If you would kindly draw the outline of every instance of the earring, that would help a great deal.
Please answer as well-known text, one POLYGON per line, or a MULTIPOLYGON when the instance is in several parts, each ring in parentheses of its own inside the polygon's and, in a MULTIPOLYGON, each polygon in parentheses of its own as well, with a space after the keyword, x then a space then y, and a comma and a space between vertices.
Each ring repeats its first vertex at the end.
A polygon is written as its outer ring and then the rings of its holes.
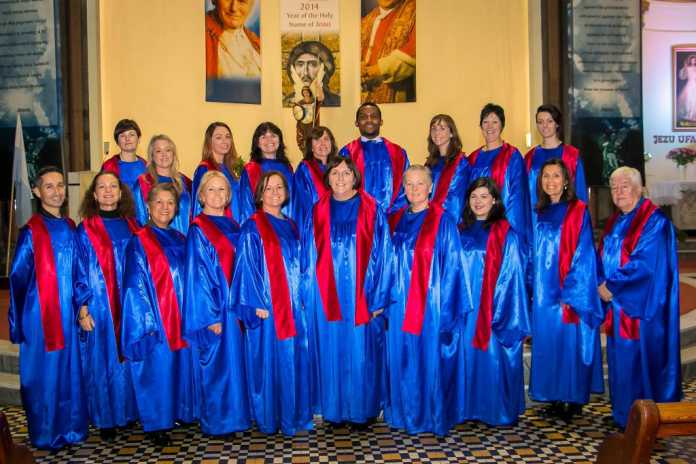
POLYGON ((564 190, 567 190, 568 186, 566 183, 564 186, 564 190))

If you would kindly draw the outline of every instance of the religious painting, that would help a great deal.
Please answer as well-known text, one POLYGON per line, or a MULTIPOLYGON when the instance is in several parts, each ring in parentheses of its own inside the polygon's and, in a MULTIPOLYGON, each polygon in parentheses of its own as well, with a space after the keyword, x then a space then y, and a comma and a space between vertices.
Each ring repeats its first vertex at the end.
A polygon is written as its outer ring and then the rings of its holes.
POLYGON ((206 101, 261 104, 261 77, 260 18, 260 0, 205 0, 206 101))
POLYGON ((416 102, 416 0, 361 0, 361 79, 361 102, 390 103, 416 102))
POLYGON ((672 47, 672 79, 673 83, 672 102, 672 112, 673 130, 678 131, 696 131, 696 44, 687 44, 685 45, 676 45, 672 47))

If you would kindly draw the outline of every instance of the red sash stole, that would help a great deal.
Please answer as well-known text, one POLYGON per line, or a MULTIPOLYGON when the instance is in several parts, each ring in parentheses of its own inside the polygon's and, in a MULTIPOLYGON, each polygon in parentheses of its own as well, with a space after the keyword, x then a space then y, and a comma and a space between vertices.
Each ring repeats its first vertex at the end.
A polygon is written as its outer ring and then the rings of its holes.
POLYGON ((244 168, 246 171, 248 176, 251 189, 252 198, 255 193, 256 187, 263 173, 262 169, 261 164, 255 161, 251 161, 245 165, 244 168))
MULTIPOLYGON (((120 154, 113 156, 104 162, 102 165, 101 171, 104 172, 104 171, 111 172, 115 174, 120 178, 120 168, 119 164, 120 158, 120 154)), ((145 164, 147 164, 146 160, 141 157, 136 155, 136 159, 141 161, 145 164)))
POLYGON ((494 294, 503 259, 505 242, 510 225, 505 219, 497 221, 491 225, 486 247, 484 271, 479 310, 477 317, 475 333, 473 339, 473 346, 478 349, 486 351, 488 347, 491 335, 491 330, 493 315, 494 294))
MULTIPOLYGON (((62 325, 61 307, 56 265, 54 253, 49 232, 43 218, 40 214, 34 214, 27 223, 32 235, 32 245, 34 253, 34 269, 39 297, 39 302, 45 349, 48 352, 61 350, 65 348, 65 340, 62 325)), ((71 220, 65 219, 74 230, 75 226, 71 220)))
MULTIPOLYGON (((213 160, 208 159, 200 162, 198 166, 204 166, 210 171, 220 171, 217 165, 213 160)), ((225 216, 232 219, 232 214, 231 207, 228 205, 225 209, 225 216)), ((191 192, 192 196, 192 201, 198 201, 198 192, 191 192)), ((186 177, 182 175, 184 182, 188 181, 189 188, 191 189, 191 181, 186 177)), ((232 187, 230 184, 230 195, 231 201, 234 201, 232 197, 232 187)))
MULTIPOLYGON (((491 174, 490 176, 497 185, 501 192, 504 188, 507 169, 513 153, 514 151, 512 146, 508 143, 504 143, 500 151, 496 156, 491 165, 491 174)), ((483 147, 480 147, 469 155, 467 158, 471 166, 474 166, 483 147)))
MULTIPOLYGON (((113 246, 111 239, 101 217, 97 215, 92 217, 86 218, 82 221, 85 231, 93 248, 104 279, 113 324, 116 343, 120 353, 121 326, 121 308, 119 292, 116 274, 115 260, 113 246)), ((132 233, 136 233, 139 228, 133 218, 125 218, 132 233)))
POLYGON ((464 153, 459 153, 454 160, 449 163, 445 163, 436 188, 432 201, 442 206, 446 200, 449 192, 450 185, 460 163, 465 157, 464 153))
POLYGON ((236 250, 233 244, 228 238, 207 215, 202 213, 194 218, 192 222, 200 228, 203 234, 216 251, 220 265, 225 276, 228 286, 231 284, 233 273, 233 268, 236 250))
POLYGON ((317 198, 322 197, 328 190, 323 182, 323 175, 320 168, 319 164, 315 158, 310 160, 305 160, 303 161, 306 165, 310 174, 314 186, 317 193, 317 198))
POLYGON ((392 236, 394 232, 401 219, 408 208, 408 206, 405 206, 395 212, 388 217, 388 222, 392 236))
POLYGON ((287 273, 279 240, 265 212, 258 210, 250 217, 255 223, 261 237, 263 248, 266 268, 269 272, 269 280, 272 306, 277 339, 282 340, 296 336, 296 331, 292 308, 292 304, 287 277, 287 273), (270 275, 271 269, 275 275, 270 275))
MULTIPOLYGON (((561 232, 559 248, 559 277, 560 287, 563 288, 565 279, 571 268, 573 257, 576 251, 586 209, 586 205, 581 201, 576 199, 568 203, 566 213, 561 228, 561 232)), ((562 304, 563 310, 562 319, 564 324, 579 324, 579 317, 568 304, 562 304)))
MULTIPOLYGON (((334 272, 330 233, 330 209, 331 193, 323 195, 315 205, 313 213, 315 243, 317 251, 316 273, 325 313, 328 321, 341 321, 341 311, 334 272)), ((376 212, 376 201, 361 189, 358 193, 360 200, 356 229, 356 291, 355 326, 366 324, 370 318, 364 293, 364 281, 373 243, 376 212)))
MULTIPOLYGON (((577 169, 577 165, 579 161, 579 150, 575 147, 571 145, 563 144, 562 155, 562 160, 568 171, 570 180, 574 183, 577 169)), ((524 159, 527 171, 527 174, 531 172, 533 157, 536 151, 539 146, 536 146, 528 151, 524 159)))
MULTIPOLYGON (((382 138, 390 158, 392 171, 392 177, 393 185, 392 196, 389 207, 393 205, 397 198, 401 187, 406 158, 403 153, 403 149, 398 145, 384 138, 382 138)), ((348 152, 355 163, 357 168, 363 177, 363 185, 365 176, 364 159, 364 152, 360 138, 354 140, 347 145, 348 152)))
POLYGON ((155 184, 155 180, 152 175, 148 172, 140 175, 137 180, 139 185, 144 202, 147 203, 149 193, 152 188, 155 184))
MULTIPOLYGON (((633 251, 639 240, 646 223, 657 208, 650 200, 644 199, 642 203, 631 222, 621 245, 620 266, 624 266, 630 259, 630 255, 633 251)), ((640 320, 629 316, 620 308, 620 320, 619 335, 625 339, 636 340, 640 339, 640 320)), ((599 250, 602 257, 604 252, 603 248, 605 236, 609 234, 619 216, 620 212, 615 212, 607 221, 600 243, 599 250)), ((613 311, 609 310, 605 319, 607 336, 613 336, 613 311)))
POLYGON ((150 270, 152 280, 154 284, 162 325, 171 351, 176 351, 188 347, 182 336, 181 315, 168 260, 164 250, 150 227, 145 227, 136 232, 145 253, 150 270))
POLYGON ((415 335, 421 335, 424 316, 432 262, 434 253, 435 243, 442 215, 444 211, 438 204, 432 204, 429 208, 416 240, 413 259, 410 284, 406 302, 405 315, 402 330, 415 335))

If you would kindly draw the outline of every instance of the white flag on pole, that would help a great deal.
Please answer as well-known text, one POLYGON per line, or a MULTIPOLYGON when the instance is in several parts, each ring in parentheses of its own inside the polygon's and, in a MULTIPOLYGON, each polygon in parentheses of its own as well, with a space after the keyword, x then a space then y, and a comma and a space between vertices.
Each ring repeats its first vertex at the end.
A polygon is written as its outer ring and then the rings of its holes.
POLYGON ((25 149, 21 119, 18 111, 17 116, 12 177, 14 189, 15 222, 19 228, 24 225, 30 218, 32 214, 32 197, 31 188, 29 183, 25 149))

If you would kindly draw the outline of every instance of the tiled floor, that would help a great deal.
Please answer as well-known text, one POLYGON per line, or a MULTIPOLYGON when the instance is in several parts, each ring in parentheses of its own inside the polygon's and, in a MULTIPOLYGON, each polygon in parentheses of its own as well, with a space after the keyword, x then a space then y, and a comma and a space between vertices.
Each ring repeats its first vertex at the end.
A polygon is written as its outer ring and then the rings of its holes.
MULTIPOLYGON (((82 463, 173 463, 261 462, 276 463, 332 462, 407 463, 435 462, 522 463, 589 463, 594 461, 599 446, 606 435, 617 430, 604 422, 610 411, 605 399, 598 397, 586 408, 582 416, 569 425, 557 420, 549 420, 540 416, 538 407, 530 408, 517 426, 493 428, 477 423, 469 423, 459 426, 446 437, 440 438, 427 434, 412 436, 392 430, 381 422, 364 432, 351 432, 346 429, 330 429, 318 423, 316 430, 289 439, 280 435, 266 436, 254 431, 236 435, 224 439, 203 437, 196 426, 176 430, 172 435, 172 446, 161 449, 154 448, 137 427, 124 431, 114 443, 103 443, 94 431, 86 443, 55 453, 36 451, 35 456, 38 463, 59 462, 82 463)), ((696 463, 696 437, 660 440, 653 454, 653 463, 696 463)), ((26 439, 26 426, 23 411, 19 408, 5 408, 15 439, 23 443, 26 439)), ((696 401, 696 381, 692 381, 686 388, 686 400, 696 401)))

